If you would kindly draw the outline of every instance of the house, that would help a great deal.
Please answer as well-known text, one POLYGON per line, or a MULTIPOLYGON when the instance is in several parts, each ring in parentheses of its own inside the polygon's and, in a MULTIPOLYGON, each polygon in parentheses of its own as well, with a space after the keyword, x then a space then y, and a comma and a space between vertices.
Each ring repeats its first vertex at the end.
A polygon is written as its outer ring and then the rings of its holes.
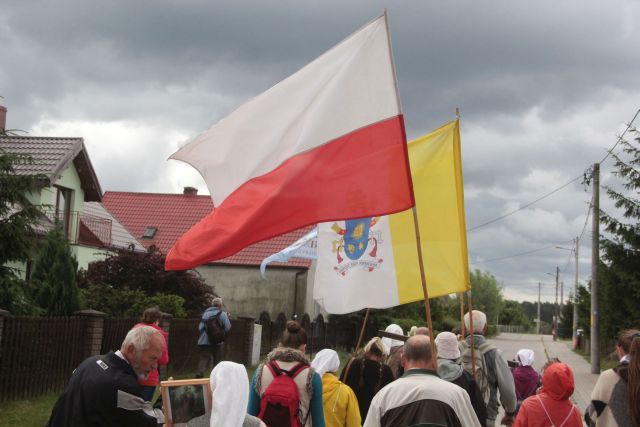
MULTIPOLYGON (((114 248, 126 248, 132 245, 137 250, 146 250, 121 224, 100 205, 102 198, 102 191, 82 138, 59 137, 0 136, 0 149, 8 153, 30 156, 32 162, 15 164, 14 171, 21 175, 38 175, 42 177, 38 182, 38 191, 26 195, 31 203, 42 207, 43 215, 35 230, 42 235, 59 223, 67 237, 73 254, 77 259, 80 268, 86 268, 89 263, 98 259, 102 259, 114 248)), ((13 265, 23 278, 29 277, 31 262, 25 264, 13 265)), ((6 120, 6 107, 0 110, 0 126, 4 128, 6 120)))
MULTIPOLYGON (((266 281, 260 274, 259 265, 264 258, 290 245, 308 232, 311 227, 307 227, 250 246, 227 258, 200 266, 195 269, 224 300, 228 310, 235 316, 244 316, 264 319, 266 314, 272 321, 282 313, 288 318, 306 313, 313 319, 319 312, 310 292, 307 291, 307 279, 311 261, 293 258, 287 264, 275 263, 269 265, 266 281)), ((195 224, 214 209, 210 196, 199 195, 194 187, 185 187, 182 194, 163 194, 107 191, 103 197, 103 205, 146 247, 155 246, 166 255, 176 241, 195 224)))

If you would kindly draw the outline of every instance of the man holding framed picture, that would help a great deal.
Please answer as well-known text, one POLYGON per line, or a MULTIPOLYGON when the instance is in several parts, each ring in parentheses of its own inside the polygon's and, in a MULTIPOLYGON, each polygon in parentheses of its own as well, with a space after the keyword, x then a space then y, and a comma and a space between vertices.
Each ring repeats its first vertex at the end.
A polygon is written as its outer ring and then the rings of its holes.
POLYGON ((151 403, 142 399, 142 388, 138 383, 138 379, 146 379, 151 371, 157 368, 157 362, 162 354, 164 339, 160 332, 149 326, 142 326, 128 331, 119 351, 91 357, 82 362, 74 371, 69 382, 53 408, 47 427, 76 427, 94 425, 128 427, 141 426, 154 427, 165 422, 162 410, 152 408, 151 403))

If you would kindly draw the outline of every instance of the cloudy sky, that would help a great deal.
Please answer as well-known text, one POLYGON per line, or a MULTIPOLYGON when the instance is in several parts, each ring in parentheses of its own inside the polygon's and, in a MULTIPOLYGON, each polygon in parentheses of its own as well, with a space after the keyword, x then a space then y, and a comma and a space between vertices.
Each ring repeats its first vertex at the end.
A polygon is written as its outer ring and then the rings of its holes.
MULTIPOLYGON (((543 299, 555 297, 554 268, 560 266, 560 280, 572 289, 575 269, 570 250, 553 249, 557 244, 569 248, 573 239, 580 234, 580 281, 590 279, 590 224, 583 235, 591 191, 578 180, 537 203, 483 227, 475 227, 519 209, 581 176, 589 166, 602 159, 640 107, 640 4, 637 0, 516 2, 399 0, 393 1, 354 0, 348 1, 157 0, 88 2, 79 0, 35 1, 6 0, 0 9, 0 95, 9 112, 7 127, 21 129, 33 136, 82 136, 104 191, 179 192, 189 184, 207 193, 203 180, 189 167, 166 157, 246 100, 287 77, 387 8, 408 138, 418 137, 453 119, 456 106, 460 109, 470 267, 492 272, 503 285, 507 298, 537 299, 537 282, 543 282, 543 299)), ((614 184, 611 159, 602 164, 602 184, 614 184)), ((610 205, 604 197, 601 203, 606 210, 610 205)))

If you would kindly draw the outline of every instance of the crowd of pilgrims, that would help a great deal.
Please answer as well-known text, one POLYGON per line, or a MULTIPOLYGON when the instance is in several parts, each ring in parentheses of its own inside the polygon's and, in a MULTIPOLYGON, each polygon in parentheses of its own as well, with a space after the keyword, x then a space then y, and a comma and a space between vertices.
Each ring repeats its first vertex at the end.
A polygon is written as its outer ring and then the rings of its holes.
MULTIPOLYGON (((297 321, 289 321, 276 347, 257 368, 250 379, 244 365, 228 361, 218 362, 210 373, 211 403, 209 410, 185 423, 188 427, 279 427, 283 426, 344 427, 494 426, 569 427, 589 426, 640 427, 640 331, 634 329, 622 331, 617 339, 618 366, 601 373, 592 392, 590 404, 583 412, 570 400, 576 386, 571 368, 557 359, 548 361, 539 373, 533 367, 535 355, 531 349, 519 349, 515 360, 507 362, 499 349, 486 340, 486 314, 475 310, 464 316, 465 330, 473 329, 473 334, 438 333, 432 344, 426 327, 413 327, 406 336, 397 324, 388 325, 383 336, 370 339, 360 352, 341 365, 338 353, 332 349, 322 349, 310 360, 307 356, 307 334, 297 321), (498 420, 501 405, 504 415, 498 420)), ((160 312, 156 307, 145 311, 141 322, 130 330, 118 351, 86 359, 75 371, 52 411, 48 426, 119 425, 157 425, 163 417, 150 404, 159 382, 157 366, 169 362, 167 335, 159 326, 160 312)))
MULTIPOLYGON (((483 349, 486 318, 482 312, 474 311, 474 347, 486 360, 480 359, 478 370, 486 369, 488 384, 479 385, 463 361, 471 336, 462 337, 451 332, 442 332, 435 337, 437 356, 437 376, 464 389, 475 414, 473 425, 554 426, 583 426, 583 416, 587 426, 640 426, 640 360, 640 330, 624 330, 618 338, 616 351, 620 359, 620 366, 602 373, 593 391, 591 405, 582 412, 570 401, 575 385, 571 368, 557 359, 547 362, 540 373, 533 368, 534 352, 528 349, 518 350, 515 362, 507 363, 499 351, 495 351, 493 360, 485 355, 496 348, 483 349), (504 408, 505 416, 497 421, 498 399, 504 408), (509 370, 508 376, 495 372, 505 368, 509 370)), ((231 362, 221 362, 212 370, 213 408, 210 426, 267 426, 258 416, 261 412, 261 398, 275 375, 268 365, 275 365, 286 372, 298 364, 303 368, 294 379, 300 391, 298 417, 299 425, 319 427, 394 425, 380 422, 380 418, 372 413, 381 409, 371 407, 374 397, 387 386, 410 373, 403 371, 402 355, 405 341, 388 338, 373 337, 360 353, 341 366, 337 351, 323 348, 311 361, 306 356, 307 334, 296 321, 289 321, 279 343, 256 370, 249 383, 244 366, 231 362), (225 415, 221 417, 216 421, 215 412, 225 415), (231 389, 228 384, 240 384, 231 389)), ((385 331, 402 336, 404 331, 393 323, 385 331)), ((407 335, 428 335, 428 328, 414 328, 407 335)))

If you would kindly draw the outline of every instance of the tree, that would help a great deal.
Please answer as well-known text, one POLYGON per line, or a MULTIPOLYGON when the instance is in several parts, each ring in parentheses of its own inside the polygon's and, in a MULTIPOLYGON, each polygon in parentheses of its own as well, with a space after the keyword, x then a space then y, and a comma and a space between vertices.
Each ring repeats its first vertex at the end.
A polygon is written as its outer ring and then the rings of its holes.
POLYGON ((71 253, 71 250, 65 235, 59 226, 48 232, 45 241, 36 259, 31 279, 35 286, 36 301, 46 314, 52 316, 61 316, 70 315, 79 309, 78 287, 76 274, 77 270, 77 262, 71 253))
POLYGON ((470 277, 473 299, 473 309, 483 311, 487 317, 487 324, 494 324, 503 306, 503 301, 502 290, 497 280, 491 273, 481 271, 477 269, 470 273, 470 277))
POLYGON ((532 323, 525 313, 520 303, 516 301, 510 300, 506 300, 500 313, 499 318, 499 324, 504 325, 511 325, 522 326, 526 332, 530 328, 532 323))
MULTIPOLYGON (((93 285, 106 285, 118 292, 123 293, 140 291, 140 295, 148 297, 159 295, 176 295, 182 298, 184 302, 184 309, 189 317, 199 317, 210 304, 212 298, 216 295, 212 287, 207 285, 197 272, 191 271, 164 271, 164 264, 165 256, 156 248, 152 246, 147 253, 139 253, 132 250, 120 250, 109 256, 103 261, 97 261, 90 263, 87 270, 80 272, 79 284, 82 289, 88 289, 93 285)), ((130 306, 136 305, 135 299, 128 299, 114 294, 114 300, 130 301, 130 306)), ((129 311, 129 308, 121 306, 118 310, 129 311)), ((160 304, 161 309, 167 309, 160 304)), ((93 306, 89 308, 98 309, 93 306)), ((179 313, 170 313, 176 315, 179 313)))
POLYGON ((570 299, 566 301, 560 312, 560 323, 558 329, 558 335, 562 338, 572 338, 573 318, 573 302, 571 297, 570 299))
MULTIPOLYGON (((22 163, 28 163, 32 160, 27 156, 8 153, 0 147, 0 307, 9 311, 14 314, 34 314, 35 310, 25 283, 8 264, 18 262, 26 262, 36 240, 34 229, 40 216, 40 208, 29 202, 27 194, 38 191, 40 175, 18 175, 15 171, 15 165, 22 163)), ((0 128, 0 146, 3 137, 11 135, 6 131, 0 128)))
POLYGON ((600 266, 600 323, 602 336, 611 339, 622 329, 636 327, 640 321, 640 313, 637 309, 640 303, 640 132, 631 128, 632 139, 619 139, 622 150, 619 154, 613 153, 616 170, 612 173, 621 180, 621 186, 619 190, 610 186, 605 187, 607 196, 613 201, 618 212, 612 213, 601 211, 600 218, 607 234, 601 238, 602 262, 600 266), (622 218, 617 217, 620 213, 622 218))
POLYGON ((590 314, 591 298, 591 294, 587 288, 582 285, 578 285, 576 296, 576 306, 578 313, 578 319, 577 328, 583 330, 583 334, 587 337, 591 336, 590 335, 590 314))

